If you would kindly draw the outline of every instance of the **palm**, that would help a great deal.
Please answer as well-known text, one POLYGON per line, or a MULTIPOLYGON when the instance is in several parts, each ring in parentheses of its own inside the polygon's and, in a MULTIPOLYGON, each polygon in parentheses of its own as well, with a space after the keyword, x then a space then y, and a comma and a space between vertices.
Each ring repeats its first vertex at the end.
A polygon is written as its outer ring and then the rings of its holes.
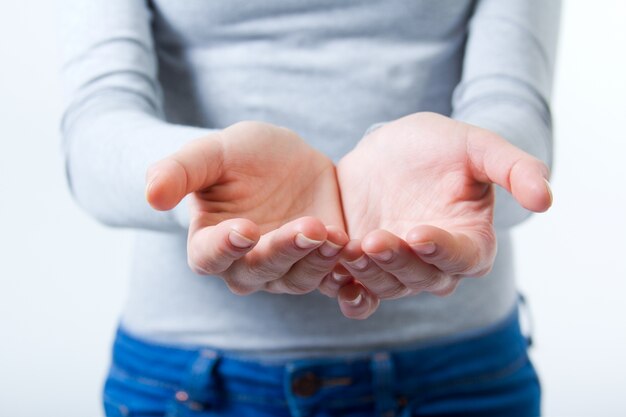
POLYGON ((340 306, 346 317, 366 318, 376 310, 380 299, 401 297, 425 291, 440 295, 450 294, 464 275, 481 276, 491 269, 495 257, 496 241, 492 223, 494 206, 493 182, 506 188, 524 208, 535 211, 544 211, 551 205, 551 195, 545 181, 548 174, 545 164, 522 151, 492 132, 431 113, 417 113, 392 122, 364 137, 358 146, 340 162, 337 170, 348 233, 357 240, 346 246, 341 267, 358 280, 339 289, 340 306))
POLYGON ((255 222, 263 233, 273 230, 294 219, 306 216, 315 216, 326 224, 344 227, 334 168, 331 160, 310 147, 294 133, 286 129, 255 122, 236 124, 220 133, 221 153, 221 167, 213 184, 208 188, 194 194, 192 207, 196 215, 204 217, 203 224, 217 224, 230 218, 246 218, 255 222))
POLYGON ((314 290, 333 268, 348 238, 345 234, 334 165, 329 159, 310 147, 294 133, 286 129, 259 122, 242 122, 187 144, 176 153, 153 165, 148 173, 147 199, 154 208, 168 211, 189 194, 191 212, 187 248, 189 265, 196 272, 206 275, 219 275, 233 292, 241 295, 261 290, 277 293, 303 294, 314 290))
MULTIPOLYGON (((188 253, 191 267, 200 273, 221 275, 233 291, 243 294, 262 289, 273 292, 304 293, 326 283, 342 249, 342 266, 359 281, 340 289, 358 302, 343 312, 350 317, 365 317, 375 310, 378 302, 359 303, 360 283, 379 298, 394 298, 425 290, 440 294, 450 293, 461 275, 483 275, 490 269, 495 253, 495 239, 492 224, 494 198, 492 182, 505 187, 526 209, 543 212, 551 205, 551 198, 545 182, 547 170, 544 164, 490 132, 434 114, 418 113, 395 121, 368 136, 340 162, 337 172, 329 159, 305 144, 303 140, 289 130, 257 122, 239 123, 209 137, 188 144, 175 154, 153 165, 148 173, 147 198, 152 206, 161 210, 171 209, 186 195, 191 194, 192 217, 189 230, 188 253), (348 232, 355 240, 349 243, 344 230, 344 213, 348 232)), ((325 287, 329 295, 337 292, 336 283, 325 287)))
POLYGON ((492 223, 494 197, 492 186, 473 180, 466 158, 466 126, 435 115, 423 114, 401 119, 381 128, 364 138, 357 148, 343 158, 338 165, 338 176, 348 231, 351 237, 361 238, 372 230, 385 229, 403 238, 417 225, 432 225, 452 233, 460 233, 471 236, 479 236, 488 251, 493 251, 495 244, 492 223))

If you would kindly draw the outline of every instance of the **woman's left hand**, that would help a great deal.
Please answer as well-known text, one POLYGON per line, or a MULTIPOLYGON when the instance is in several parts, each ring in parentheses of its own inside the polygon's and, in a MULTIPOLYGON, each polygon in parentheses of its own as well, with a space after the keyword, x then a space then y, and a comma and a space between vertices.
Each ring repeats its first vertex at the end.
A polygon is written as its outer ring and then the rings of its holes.
POLYGON ((552 198, 547 179, 550 172, 544 163, 512 145, 495 133, 433 113, 415 113, 387 124, 363 138, 359 145, 339 162, 337 172, 348 233, 354 239, 344 249, 341 264, 335 271, 335 283, 328 276, 322 284, 321 291, 330 296, 337 294, 342 312, 349 318, 365 319, 376 310, 380 300, 403 297, 425 291, 443 296, 452 293, 463 276, 483 276, 491 270, 496 252, 496 240, 493 226, 494 192, 492 183, 506 188, 522 206, 534 212, 543 212, 551 206, 552 198))

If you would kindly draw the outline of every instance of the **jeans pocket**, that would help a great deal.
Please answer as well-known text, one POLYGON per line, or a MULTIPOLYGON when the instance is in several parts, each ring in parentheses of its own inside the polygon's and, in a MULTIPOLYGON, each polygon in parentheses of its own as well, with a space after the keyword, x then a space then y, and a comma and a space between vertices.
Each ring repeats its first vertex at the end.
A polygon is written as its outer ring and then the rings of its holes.
POLYGON ((129 374, 122 370, 113 366, 110 371, 104 387, 103 402, 106 417, 161 417, 165 415, 168 409, 168 405, 175 397, 176 387, 164 382, 129 374))
POLYGON ((506 367, 465 378, 455 380, 433 387, 426 387, 423 392, 410 399, 407 408, 400 414, 404 417, 413 416, 494 416, 516 416, 535 417, 540 415, 541 391, 538 376, 528 356, 524 354, 512 362, 506 367))
POLYGON ((130 412, 127 406, 120 404, 109 398, 105 395, 103 400, 104 412, 106 417, 126 417, 130 416, 130 412))

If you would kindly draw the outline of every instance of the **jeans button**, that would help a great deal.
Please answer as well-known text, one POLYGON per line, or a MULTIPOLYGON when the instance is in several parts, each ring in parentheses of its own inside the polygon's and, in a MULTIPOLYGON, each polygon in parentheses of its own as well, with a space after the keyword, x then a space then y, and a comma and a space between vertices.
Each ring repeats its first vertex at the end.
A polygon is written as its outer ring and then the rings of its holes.
POLYGON ((308 372, 304 374, 293 379, 291 386, 293 393, 301 397, 309 397, 315 394, 319 390, 321 386, 321 382, 319 378, 312 372, 308 372))

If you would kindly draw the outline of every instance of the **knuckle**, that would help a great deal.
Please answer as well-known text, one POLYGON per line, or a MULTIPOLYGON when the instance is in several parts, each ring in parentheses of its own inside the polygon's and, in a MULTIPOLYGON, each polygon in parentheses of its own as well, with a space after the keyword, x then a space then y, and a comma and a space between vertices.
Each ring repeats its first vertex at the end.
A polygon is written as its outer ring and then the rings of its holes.
POLYGON ((357 320, 364 320, 368 318, 370 314, 368 311, 355 311, 352 310, 348 311, 343 311, 344 316, 350 319, 357 320))
POLYGON ((210 271, 206 269, 204 264, 199 257, 195 251, 193 252, 189 252, 187 261, 190 268, 194 273, 202 275, 209 275, 210 271))
POLYGON ((405 281, 405 285, 410 289, 420 291, 425 290, 429 290, 435 287, 439 283, 441 278, 441 274, 437 271, 433 271, 424 275, 418 275, 414 276, 410 281, 405 281))
POLYGON ((261 278, 266 281, 272 281, 277 279, 281 277, 282 273, 277 271, 276 267, 272 263, 264 262, 251 265, 248 268, 249 273, 254 276, 261 278))
POLYGON ((264 278, 273 280, 278 279, 284 275, 300 258, 295 256, 301 256, 300 254, 294 255, 295 248, 279 248, 275 253, 268 257, 259 259, 249 265, 249 269, 252 274, 257 275, 264 278))
POLYGON ((353 276, 360 281, 368 283, 368 286, 376 287, 380 287, 385 286, 390 276, 387 272, 379 269, 370 268, 360 271, 354 271, 353 276))
POLYGON ((489 242, 481 250, 477 250, 469 263, 468 267, 463 270, 453 272, 457 275, 462 275, 478 277, 483 276, 491 272, 495 258, 496 252, 496 239, 492 231, 487 231, 483 233, 483 238, 485 242, 489 242))
POLYGON ((197 249, 197 245, 191 244, 191 241, 187 249, 187 259, 190 266, 198 264, 199 258, 199 254, 197 249))
POLYGON ((447 280, 443 274, 439 273, 436 273, 429 275, 425 281, 425 284, 424 289, 427 291, 431 291, 436 290, 442 287, 442 282, 447 282, 447 280))
POLYGON ((211 273, 205 270, 197 265, 190 262, 188 262, 188 264, 192 272, 198 275, 211 275, 211 273))
POLYGON ((451 265, 451 270, 455 273, 460 273, 472 267, 472 261, 469 259, 467 259, 467 254, 465 254, 460 250, 454 250, 449 253, 447 260, 444 256, 440 256, 439 259, 450 265, 451 265))
POLYGON ((485 268, 478 272, 477 276, 481 277, 486 275, 492 272, 494 264, 493 263, 489 263, 485 268))
POLYGON ((320 275, 324 276, 330 272, 333 268, 336 263, 334 260, 330 260, 322 258, 321 255, 315 255, 314 257, 305 261, 303 268, 304 274, 315 275, 315 276, 320 275))
POLYGON ((446 274, 442 274, 438 281, 436 285, 435 285, 427 290, 435 295, 442 296, 446 296, 452 294, 458 283, 459 279, 454 276, 446 274))
POLYGON ((411 268, 413 260, 410 257, 401 255, 396 257, 390 261, 387 265, 385 265, 384 269, 392 273, 399 273, 411 268))
POLYGON ((384 290, 375 293, 379 298, 384 299, 395 299, 404 297, 410 294, 411 290, 406 286, 402 284, 398 283, 399 284, 384 289, 384 290))
POLYGON ((282 279, 286 294, 301 295, 306 294, 314 290, 317 286, 315 282, 306 282, 301 279, 295 279, 297 280, 287 278, 283 280, 282 279))
POLYGON ((447 285, 440 289, 432 292, 437 296, 446 297, 454 293, 458 285, 459 284, 455 282, 447 285))
POLYGON ((235 129, 239 129, 247 131, 253 132, 261 126, 264 125, 260 122, 259 122, 248 120, 245 120, 234 123, 228 128, 235 129))
POLYGON ((231 279, 225 281, 228 288, 232 293, 236 295, 243 296, 251 294, 257 291, 256 287, 244 283, 239 280, 231 279))
POLYGON ((340 284, 333 280, 329 274, 320 282, 318 289, 322 294, 332 298, 336 298, 338 296, 338 292, 341 287, 340 284))
POLYGON ((335 289, 329 288, 328 286, 324 285, 323 285, 318 288, 318 289, 320 293, 330 298, 336 298, 337 296, 338 291, 335 289))
POLYGON ((276 132, 275 126, 269 123, 257 121, 246 120, 235 123, 227 128, 228 131, 251 136, 262 137, 266 138, 271 136, 272 134, 276 132))
POLYGON ((381 272, 377 273, 373 273, 367 274, 362 277, 357 277, 362 284, 367 287, 369 291, 370 291, 380 298, 389 299, 394 298, 398 298, 404 294, 407 290, 407 287, 394 276, 385 272, 381 272))
POLYGON ((491 272, 493 268, 493 264, 491 262, 489 265, 483 266, 477 269, 464 272, 457 274, 458 275, 479 278, 479 277, 483 277, 491 272))
POLYGON ((188 255, 188 265, 195 273, 203 275, 207 275, 216 274, 222 272, 219 263, 217 259, 201 255, 196 249, 190 248, 188 255))

